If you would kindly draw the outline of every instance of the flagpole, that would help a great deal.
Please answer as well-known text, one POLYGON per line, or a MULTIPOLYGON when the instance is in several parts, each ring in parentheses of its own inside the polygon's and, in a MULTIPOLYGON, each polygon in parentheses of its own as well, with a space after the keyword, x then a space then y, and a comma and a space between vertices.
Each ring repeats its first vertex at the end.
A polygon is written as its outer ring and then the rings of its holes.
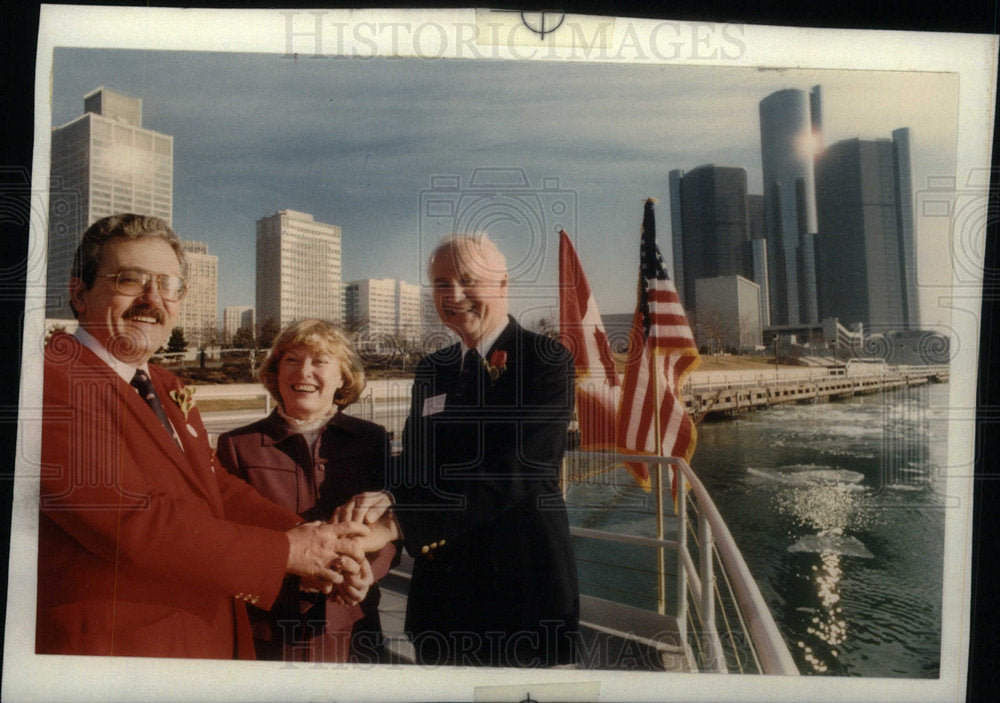
MULTIPOLYGON (((650 350, 650 371, 655 405, 654 410, 654 423, 656 442, 656 456, 662 456, 662 437, 660 425, 660 399, 657 386, 656 365, 656 355, 655 350, 650 350)), ((663 462, 656 462, 656 483, 657 539, 663 541, 664 536, 663 462)), ((661 545, 658 549, 658 614, 666 614, 666 583, 665 548, 661 545)), ((680 559, 678 559, 678 568, 680 568, 680 559)))
MULTIPOLYGON (((654 424, 656 456, 663 456, 662 437, 660 420, 661 400, 658 388, 658 379, 656 371, 656 356, 655 347, 648 347, 650 352, 649 365, 650 380, 652 384, 654 403, 654 424)), ((662 541, 665 537, 664 525, 663 472, 663 465, 660 461, 656 463, 656 537, 662 541)), ((658 614, 666 614, 666 562, 664 546, 659 546, 657 558, 658 565, 658 614)), ((653 201, 651 197, 646 202, 646 210, 653 201)), ((646 212, 644 210, 644 220, 643 224, 645 229, 646 212)), ((643 274, 640 269, 640 282, 643 274)), ((681 561, 678 557, 678 569, 681 561)))
MULTIPOLYGON (((618 444, 642 454, 656 453, 656 536, 662 546, 666 542, 664 509, 665 475, 679 482, 680 499, 675 501, 676 544, 678 549, 676 598, 678 630, 684 637, 686 618, 687 573, 684 566, 687 561, 687 548, 684 493, 677 464, 671 463, 674 473, 664 470, 662 459, 666 454, 685 459, 693 452, 696 434, 692 420, 687 414, 679 392, 685 373, 699 362, 695 342, 675 288, 666 271, 656 241, 653 199, 647 199, 644 209, 640 254, 639 288, 624 389, 626 394, 619 406, 618 444), (664 384, 660 384, 659 369, 665 373, 664 384), (654 432, 655 442, 649 443, 649 432, 654 432), (661 417, 665 407, 670 420, 661 417)), ((658 611, 666 615, 666 549, 657 547, 658 575, 658 611)), ((628 465, 647 491, 652 488, 653 477, 648 462, 628 465)))

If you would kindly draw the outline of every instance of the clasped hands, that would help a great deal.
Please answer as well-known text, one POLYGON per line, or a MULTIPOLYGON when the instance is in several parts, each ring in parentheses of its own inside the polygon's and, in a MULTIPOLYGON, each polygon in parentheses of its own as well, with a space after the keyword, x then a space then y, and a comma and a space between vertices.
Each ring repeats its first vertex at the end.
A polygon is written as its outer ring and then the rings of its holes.
POLYGON ((388 509, 392 503, 390 495, 383 492, 368 492, 356 496, 338 508, 328 522, 317 521, 300 525, 287 532, 290 545, 287 572, 300 576, 300 590, 332 594, 335 601, 344 605, 355 605, 363 600, 374 581, 374 576, 366 554, 379 551, 387 543, 400 537, 398 525, 388 509))

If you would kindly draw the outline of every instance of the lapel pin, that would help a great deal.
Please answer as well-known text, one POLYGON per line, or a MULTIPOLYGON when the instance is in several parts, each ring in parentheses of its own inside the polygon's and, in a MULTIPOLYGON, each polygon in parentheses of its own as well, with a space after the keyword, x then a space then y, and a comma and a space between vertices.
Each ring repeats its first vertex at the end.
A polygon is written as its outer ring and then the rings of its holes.
MULTIPOLYGON (((169 395, 174 402, 178 405, 182 412, 187 421, 189 412, 196 405, 193 397, 197 389, 195 386, 182 386, 181 388, 169 391, 169 395)), ((197 435, 192 431, 193 434, 197 435)))
POLYGON ((494 350, 490 356, 489 360, 483 359, 482 362, 492 382, 496 382, 501 374, 506 370, 507 352, 503 350, 494 350))

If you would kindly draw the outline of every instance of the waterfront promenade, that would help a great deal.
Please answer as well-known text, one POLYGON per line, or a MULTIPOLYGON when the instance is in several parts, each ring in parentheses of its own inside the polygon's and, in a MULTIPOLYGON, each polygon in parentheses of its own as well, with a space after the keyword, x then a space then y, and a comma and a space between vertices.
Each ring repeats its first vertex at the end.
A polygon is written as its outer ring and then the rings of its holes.
MULTIPOLYGON (((948 365, 888 367, 883 364, 859 364, 848 368, 796 367, 737 369, 694 371, 689 377, 684 389, 685 406, 698 419, 714 415, 731 414, 760 409, 777 404, 817 402, 948 380, 948 365)), ((271 401, 260 384, 199 385, 195 398, 200 405, 207 429, 214 435, 259 419, 271 410, 271 401), (218 409, 234 403, 245 407, 218 409)), ((399 440, 409 408, 412 380, 408 378, 371 379, 359 401, 347 408, 346 413, 380 423, 399 440)))

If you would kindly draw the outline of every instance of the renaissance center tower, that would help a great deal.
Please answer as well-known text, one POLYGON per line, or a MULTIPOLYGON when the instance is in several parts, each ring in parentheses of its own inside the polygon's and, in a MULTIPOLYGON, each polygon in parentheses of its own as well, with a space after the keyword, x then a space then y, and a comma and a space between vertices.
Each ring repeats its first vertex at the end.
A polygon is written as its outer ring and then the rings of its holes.
POLYGON ((782 90, 765 97, 759 104, 765 214, 770 286, 771 325, 790 325, 817 323, 818 313, 815 256, 815 241, 817 229, 814 165, 815 154, 821 147, 821 86, 814 86, 809 92, 793 89, 782 90))

